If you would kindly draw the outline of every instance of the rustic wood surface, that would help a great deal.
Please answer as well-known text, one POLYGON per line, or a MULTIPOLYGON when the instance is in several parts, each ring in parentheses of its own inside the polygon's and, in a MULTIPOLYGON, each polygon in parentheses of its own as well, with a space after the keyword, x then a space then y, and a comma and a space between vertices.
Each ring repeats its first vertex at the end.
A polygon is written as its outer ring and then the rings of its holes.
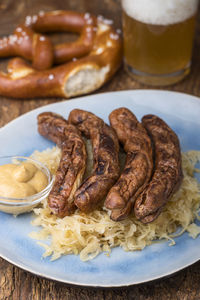
MULTIPOLYGON (((71 299, 104 299, 109 300, 114 299, 118 300, 123 299, 136 299, 141 300, 145 299, 152 300, 160 299, 167 300, 180 299, 185 300, 200 299, 200 261, 193 265, 168 278, 149 283, 139 285, 121 289, 92 289, 76 287, 70 287, 64 284, 40 278, 16 267, 0 258, 0 299, 71 299)), ((24 20, 25 15, 37 13, 40 10, 50 11, 56 9, 71 9, 84 12, 90 12, 103 15, 114 20, 116 28, 120 28, 121 24, 120 19, 121 15, 120 0, 30 0, 0 0, 0 36, 11 33, 17 24, 24 20)), ((22 114, 35 108, 57 101, 57 99, 30 100, 24 101, 8 99, 0 97, 0 127, 22 114)), ((188 93, 193 95, 200 96, 200 17, 197 23, 197 28, 191 74, 184 80, 178 84, 164 89, 188 93)), ((140 84, 131 79, 126 73, 122 67, 109 83, 100 89, 97 93, 129 89, 143 89, 148 87, 140 84)), ((4 68, 6 62, 2 62, 0 67, 4 68)))

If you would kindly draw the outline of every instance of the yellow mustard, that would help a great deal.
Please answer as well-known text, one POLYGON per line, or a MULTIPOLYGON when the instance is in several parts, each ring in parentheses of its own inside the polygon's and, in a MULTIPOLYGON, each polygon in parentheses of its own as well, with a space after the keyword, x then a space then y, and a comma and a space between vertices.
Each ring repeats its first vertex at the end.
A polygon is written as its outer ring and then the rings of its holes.
POLYGON ((33 195, 43 190, 47 186, 48 182, 47 176, 39 169, 32 163, 28 162, 23 162, 19 164, 6 164, 0 166, 0 196, 6 197, 17 198, 22 198, 33 195))

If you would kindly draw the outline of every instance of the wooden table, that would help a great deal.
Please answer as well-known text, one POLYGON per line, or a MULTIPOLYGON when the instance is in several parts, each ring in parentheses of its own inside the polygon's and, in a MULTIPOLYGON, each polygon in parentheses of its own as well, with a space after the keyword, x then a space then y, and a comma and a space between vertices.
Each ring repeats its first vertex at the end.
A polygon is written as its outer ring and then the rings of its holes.
MULTIPOLYGON (((66 285, 37 277, 12 265, 4 260, 0 258, 0 299, 63 299, 105 299, 109 300, 114 299, 118 300, 123 299, 134 299, 141 300, 145 299, 152 300, 178 299, 185 300, 200 299, 200 262, 181 271, 171 277, 149 283, 139 285, 121 289, 92 289, 76 287, 70 287, 66 285)), ((25 15, 37 13, 40 10, 50 11, 56 9, 71 9, 86 12, 90 12, 103 15, 114 20, 116 28, 121 28, 120 17, 121 13, 119 0, 33 0, 21 0, 16 1, 12 0, 0 1, 0 36, 11 33, 17 24, 24 20, 25 15)), ((8 99, 1 97, 0 102, 0 127, 22 114, 35 108, 57 101, 57 99, 31 100, 24 101, 8 99)), ((164 89, 188 93, 193 95, 200 96, 200 19, 198 20, 191 75, 178 84, 164 89)), ((147 87, 136 82, 128 76, 122 67, 109 83, 96 92, 100 93, 110 91, 124 90, 129 89, 143 89, 147 87)), ((0 65, 4 67, 5 63, 0 65)))

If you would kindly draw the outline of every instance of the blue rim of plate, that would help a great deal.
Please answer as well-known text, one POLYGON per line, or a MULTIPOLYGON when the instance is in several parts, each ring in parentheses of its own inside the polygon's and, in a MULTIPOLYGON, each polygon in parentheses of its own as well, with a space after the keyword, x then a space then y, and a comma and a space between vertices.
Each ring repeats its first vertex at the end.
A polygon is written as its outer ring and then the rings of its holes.
MULTIPOLYGON (((180 237, 176 238, 176 245, 170 247, 168 242, 162 242, 146 247, 143 251, 129 252, 124 252, 122 249, 114 248, 109 259, 103 253, 93 260, 89 262, 81 262, 79 257, 73 255, 65 256, 54 262, 50 262, 49 258, 41 259, 41 256, 44 251, 34 240, 28 238, 27 233, 37 229, 30 226, 31 214, 27 214, 20 216, 16 219, 9 215, 0 213, 0 224, 3 229, 7 228, 7 232, 2 234, 0 238, 0 256, 6 260, 22 269, 39 276, 49 279, 73 285, 92 287, 124 287, 136 284, 142 283, 169 276, 197 262, 200 258, 200 254, 197 253, 200 245, 200 237, 194 240, 185 233, 180 237), (2 246, 1 239, 8 242, 2 246), (53 273, 47 273, 49 269, 53 269, 53 273), (59 272, 59 268, 62 268, 62 272, 59 272), (176 256, 176 260, 172 257, 176 256)), ((117 107, 125 106, 133 110, 138 118, 147 113, 154 113, 165 119, 179 136, 182 148, 185 151, 191 149, 200 150, 200 146, 198 124, 200 127, 199 113, 200 115, 200 99, 194 96, 176 92, 163 91, 157 90, 131 90, 129 91, 111 92, 81 97, 71 100, 61 101, 38 108, 23 115, 12 121, 0 129, 0 137, 7 152, 12 148, 11 152, 15 151, 15 153, 6 153, 6 155, 29 155, 36 149, 30 144, 29 135, 31 132, 31 141, 38 141, 34 146, 38 146, 40 151, 48 147, 52 147, 52 143, 44 139, 37 134, 36 121, 36 115, 43 111, 53 111, 60 113, 66 117, 70 110, 76 107, 92 111, 102 117, 107 121, 107 117, 111 110, 117 107), (16 136, 12 142, 13 132, 20 132, 23 143, 17 143, 16 136), (10 147, 14 141, 15 148, 10 147), (62 113, 66 107, 66 115, 62 113), (27 121, 28 127, 24 126, 27 121)), ((0 149, 0 156, 4 154, 2 149, 0 149)))

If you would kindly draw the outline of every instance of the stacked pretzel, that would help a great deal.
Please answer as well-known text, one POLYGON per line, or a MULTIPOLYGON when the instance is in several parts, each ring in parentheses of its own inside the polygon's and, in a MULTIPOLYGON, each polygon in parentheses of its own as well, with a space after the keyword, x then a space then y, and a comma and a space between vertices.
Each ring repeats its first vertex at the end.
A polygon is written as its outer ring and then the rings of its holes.
POLYGON ((38 130, 40 134, 56 143, 62 149, 62 158, 56 176, 54 186, 48 198, 48 203, 52 212, 60 217, 72 214, 77 208, 86 213, 98 208, 105 199, 104 205, 110 212, 111 219, 118 221, 125 219, 133 210, 137 219, 144 223, 152 222, 159 216, 164 206, 181 184, 183 176, 182 172, 180 147, 178 138, 171 128, 159 117, 152 115, 143 116, 141 124, 132 112, 126 108, 118 108, 109 115, 111 126, 107 125, 104 121, 92 113, 78 109, 71 110, 68 121, 57 115, 50 112, 43 113, 38 116, 38 130), (86 151, 82 134, 92 141, 93 151, 93 170, 91 175, 83 181, 83 177, 86 165, 86 151), (122 144, 127 155, 125 165, 121 175, 120 172, 118 155, 119 153, 119 142, 122 144))
POLYGON ((120 37, 114 29, 101 18, 97 18, 87 13, 78 13, 70 11, 52 11, 54 12, 40 13, 34 17, 29 16, 26 18, 25 23, 18 26, 13 34, 0 40, 0 57, 20 56, 9 61, 8 66, 8 73, 0 72, 0 95, 18 98, 57 97, 62 97, 67 98, 91 92, 102 86, 117 70, 121 64, 122 50, 122 45, 120 37), (49 38, 43 34, 51 32, 70 32, 80 34, 79 38, 74 42, 58 44, 54 46, 49 38))

